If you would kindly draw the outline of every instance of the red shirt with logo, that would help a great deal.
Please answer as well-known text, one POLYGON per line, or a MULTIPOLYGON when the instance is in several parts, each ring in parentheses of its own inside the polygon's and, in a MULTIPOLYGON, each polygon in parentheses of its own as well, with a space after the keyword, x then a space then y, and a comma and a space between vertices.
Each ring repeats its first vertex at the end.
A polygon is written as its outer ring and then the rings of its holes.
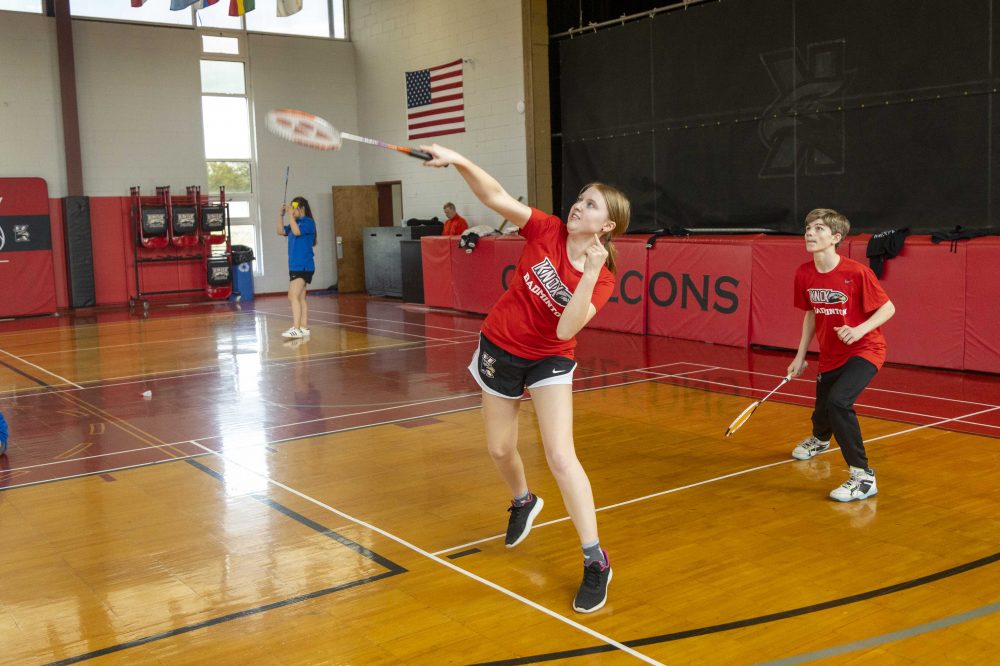
MULTIPOLYGON (((583 274, 572 266, 566 248, 568 233, 566 226, 558 218, 533 208, 529 219, 519 232, 527 241, 509 288, 491 309, 482 327, 483 334, 492 342, 510 353, 522 358, 534 360, 552 356, 574 358, 575 338, 565 341, 559 340, 556 331, 559 320, 583 274)), ((601 270, 592 294, 591 302, 599 311, 613 292, 614 275, 604 266, 601 270)))
POLYGON ((456 213, 453 217, 446 220, 441 234, 445 236, 456 235, 460 235, 469 228, 466 220, 456 213))
POLYGON ((890 300, 876 277, 869 267, 842 256, 837 266, 828 273, 820 273, 811 260, 798 268, 795 277, 794 304, 798 309, 815 311, 815 330, 820 344, 819 372, 823 373, 841 367, 851 356, 861 356, 880 369, 885 361, 886 343, 880 328, 876 328, 851 345, 847 345, 838 338, 834 328, 846 325, 855 327, 867 320, 873 312, 890 300))

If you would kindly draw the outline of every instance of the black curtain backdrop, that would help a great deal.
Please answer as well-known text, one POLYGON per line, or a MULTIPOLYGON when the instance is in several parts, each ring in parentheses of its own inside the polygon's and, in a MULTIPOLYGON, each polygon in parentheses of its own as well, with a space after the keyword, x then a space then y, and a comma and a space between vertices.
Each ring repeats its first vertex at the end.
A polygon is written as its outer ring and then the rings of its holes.
POLYGON ((797 233, 807 211, 817 207, 835 208, 848 215, 856 232, 909 226, 915 233, 961 226, 998 228, 994 201, 1000 191, 1000 120, 995 89, 1000 88, 1000 45, 995 46, 1000 0, 927 1, 897 0, 730 0, 700 4, 553 42, 555 88, 558 92, 554 163, 557 199, 566 213, 581 185, 597 179, 620 186, 633 201, 632 232, 674 227, 764 228, 797 233))

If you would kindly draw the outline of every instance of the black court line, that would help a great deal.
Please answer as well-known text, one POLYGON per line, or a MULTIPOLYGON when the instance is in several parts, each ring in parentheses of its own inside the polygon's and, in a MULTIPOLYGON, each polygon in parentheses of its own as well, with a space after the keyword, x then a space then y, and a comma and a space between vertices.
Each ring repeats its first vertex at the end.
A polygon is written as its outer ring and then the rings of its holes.
POLYGON ((37 384, 44 388, 55 389, 55 387, 41 379, 38 378, 13 366, 4 360, 0 360, 0 365, 1 365, 37 384))
POLYGON ((466 556, 474 554, 481 552, 480 548, 473 548, 462 551, 450 555, 446 555, 447 559, 455 559, 466 556))
MULTIPOLYGON (((326 527, 269 498, 255 494, 249 496, 256 500, 311 529, 349 548, 387 569, 384 573, 375 575, 249 609, 206 620, 195 624, 166 631, 76 656, 49 663, 47 666, 56 666, 76 663, 198 630, 320 597, 387 578, 407 572, 405 568, 326 527)), ((192 466, 220 481, 224 480, 222 475, 199 462, 192 460, 185 460, 192 466)))
MULTIPOLYGON (((1000 552, 989 556, 948 569, 911 580, 857 594, 812 605, 756 617, 703 627, 621 642, 628 647, 634 648, 664 643, 759 625, 805 615, 855 603, 911 589, 992 564, 1000 561, 1000 552)), ((521 664, 529 664, 603 653, 618 650, 609 644, 590 647, 535 655, 512 659, 478 663, 471 666, 511 666, 521 664)))

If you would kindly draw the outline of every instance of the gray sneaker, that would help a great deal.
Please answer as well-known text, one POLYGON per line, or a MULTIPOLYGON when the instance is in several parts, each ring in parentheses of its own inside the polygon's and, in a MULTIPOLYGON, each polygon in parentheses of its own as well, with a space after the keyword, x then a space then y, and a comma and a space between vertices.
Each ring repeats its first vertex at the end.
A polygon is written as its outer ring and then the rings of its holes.
POLYGON ((792 457, 799 460, 808 460, 817 455, 829 449, 830 445, 830 441, 823 441, 812 435, 796 445, 792 452, 792 457))
POLYGON ((850 479, 830 493, 830 498, 840 502, 848 502, 856 500, 863 500, 878 494, 874 470, 850 467, 850 479))

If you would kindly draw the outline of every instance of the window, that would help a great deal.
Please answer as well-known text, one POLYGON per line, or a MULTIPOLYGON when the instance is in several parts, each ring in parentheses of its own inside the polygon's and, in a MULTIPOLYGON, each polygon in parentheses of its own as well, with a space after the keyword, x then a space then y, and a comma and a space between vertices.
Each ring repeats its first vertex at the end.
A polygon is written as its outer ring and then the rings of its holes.
POLYGON ((169 8, 169 0, 149 0, 141 7, 133 8, 127 0, 116 1, 100 0, 70 0, 70 12, 72 16, 118 20, 123 21, 157 23, 175 25, 191 25, 191 10, 172 11, 169 8))
MULTIPOLYGON (((222 0, 211 6, 198 10, 191 8, 175 11, 170 11, 170 0, 147 0, 142 7, 132 7, 128 0, 70 0, 70 11, 73 16, 109 20, 176 25, 203 28, 320 37, 346 39, 346 0, 303 0, 303 9, 290 16, 277 17, 277 0, 255 0, 255 8, 242 17, 229 17, 229 2, 222 0)), ((43 13, 43 0, 0 0, 0 9, 43 13)))
POLYGON ((35 13, 41 14, 43 12, 42 5, 42 0, 0 0, 0 10, 16 11, 20 12, 35 13))
POLYGON ((214 54, 213 59, 203 58, 200 62, 205 161, 209 196, 214 196, 224 186, 229 207, 232 244, 250 246, 259 260, 254 263, 255 272, 259 274, 263 267, 257 237, 257 214, 254 183, 254 154, 251 136, 250 113, 246 81, 246 64, 243 60, 242 37, 202 37, 203 55, 214 54))
MULTIPOLYGON (((256 0, 256 10, 246 15, 247 30, 254 32, 293 34, 320 37, 330 37, 330 30, 329 7, 327 3, 315 2, 304 2, 302 10, 290 16, 282 17, 277 16, 277 0, 256 0)), ((338 0, 334 5, 343 5, 338 0)))
POLYGON ((207 54, 220 54, 239 55, 239 40, 234 37, 230 37, 202 35, 203 52, 207 54))

